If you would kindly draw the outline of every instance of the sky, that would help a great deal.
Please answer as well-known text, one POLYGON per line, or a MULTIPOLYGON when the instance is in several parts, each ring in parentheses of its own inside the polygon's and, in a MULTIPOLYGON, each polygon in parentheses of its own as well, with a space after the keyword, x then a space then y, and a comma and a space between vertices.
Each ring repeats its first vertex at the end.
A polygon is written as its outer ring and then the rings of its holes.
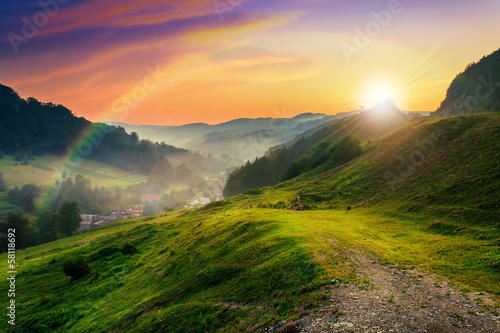
POLYGON ((175 125, 199 122, 213 124, 244 117, 289 117, 306 112, 332 114, 370 107, 380 99, 391 98, 400 109, 407 111, 432 111, 438 108, 452 79, 468 65, 500 48, 500 0, 384 0, 298 0, 282 1, 260 0, 194 0, 190 1, 150 0, 20 0, 2 1, 0 15, 0 83, 12 87, 24 98, 32 96, 43 102, 62 104, 78 115, 93 121, 115 121, 136 124, 175 125))

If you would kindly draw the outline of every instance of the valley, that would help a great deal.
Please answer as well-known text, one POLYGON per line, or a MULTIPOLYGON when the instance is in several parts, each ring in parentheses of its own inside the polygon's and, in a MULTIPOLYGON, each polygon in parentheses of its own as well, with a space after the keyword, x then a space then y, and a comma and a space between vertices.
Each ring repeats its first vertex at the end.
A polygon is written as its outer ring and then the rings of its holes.
POLYGON ((329 329, 350 332, 366 327, 384 329, 401 327, 402 332, 413 331, 411 327, 433 331, 496 332, 500 326, 498 314, 500 237, 498 209, 494 207, 498 192, 498 161, 497 156, 498 114, 483 114, 456 118, 418 118, 367 145, 364 154, 345 165, 331 170, 316 169, 276 186, 253 190, 198 208, 174 211, 157 216, 115 222, 87 233, 20 251, 18 285, 21 290, 33 286, 31 293, 18 298, 19 310, 30 319, 22 322, 24 330, 43 331, 119 330, 126 332, 165 330, 174 332, 227 331, 303 330, 313 332, 329 329), (412 166, 414 172, 402 174, 395 181, 385 173, 401 163, 393 154, 409 159, 414 149, 406 143, 437 137, 433 133, 441 133, 431 152, 412 166), (74 281, 63 270, 68 261, 84 267, 84 276, 74 281), (431 180, 435 158, 443 162, 440 186, 431 180), (481 148, 481 159, 470 158, 467 163, 457 163, 456 159, 463 161, 473 143, 481 148), (286 210, 286 206, 299 200, 313 209, 305 211, 286 210), (464 178, 476 186, 459 187, 464 178), (130 253, 122 252, 127 246, 136 249, 130 253), (360 314, 367 304, 371 312, 360 314), (420 193, 432 193, 432 199, 420 193), (461 204, 456 205, 450 195, 461 204))
POLYGON ((0 13, 0 202, 0 332, 13 333, 470 333, 500 333, 500 65, 498 0, 457 1, 228 1, 146 1, 10 1, 0 13))

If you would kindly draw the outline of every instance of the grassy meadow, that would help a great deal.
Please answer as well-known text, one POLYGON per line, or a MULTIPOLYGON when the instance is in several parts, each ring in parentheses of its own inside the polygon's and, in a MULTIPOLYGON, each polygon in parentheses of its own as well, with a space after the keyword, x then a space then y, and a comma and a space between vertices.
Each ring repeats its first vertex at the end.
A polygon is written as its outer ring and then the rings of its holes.
MULTIPOLYGON (((248 208, 259 199, 236 198, 203 208, 172 212, 154 219, 143 219, 115 223, 88 233, 18 252, 18 269, 16 299, 19 316, 18 327, 31 332, 45 331, 76 332, 119 330, 125 332, 162 331, 177 332, 224 331, 252 331, 280 320, 297 319, 301 314, 300 307, 311 308, 326 299, 326 293, 319 288, 324 285, 339 283, 362 283, 354 273, 345 252, 346 247, 364 249, 379 257, 387 264, 408 268, 417 265, 448 277, 464 291, 481 290, 500 296, 500 276, 490 263, 500 256, 499 244, 489 239, 482 239, 473 233, 447 234, 436 231, 422 219, 392 217, 377 213, 370 209, 294 211, 269 208, 248 208), (75 260, 90 267, 90 274, 75 282, 63 273, 64 261, 75 260), (120 250, 128 244, 135 248, 137 253, 123 254, 120 250)), ((7 261, 5 253, 0 260, 7 261)))
POLYGON ((5 184, 9 188, 26 184, 34 184, 38 186, 53 186, 56 180, 62 181, 62 172, 66 171, 68 176, 74 177, 78 174, 82 174, 85 178, 90 180, 92 185, 97 185, 106 187, 121 187, 147 180, 147 176, 132 173, 95 161, 88 159, 84 160, 76 167, 70 169, 66 167, 64 157, 52 155, 38 156, 34 156, 34 160, 29 161, 29 165, 24 166, 14 160, 14 157, 6 155, 0 161, 0 169, 2 173, 5 184))
MULTIPOLYGON (((80 174, 90 181, 91 186, 103 186, 107 189, 113 189, 117 187, 124 187, 146 181, 148 176, 132 173, 92 160, 84 160, 76 167, 70 169, 66 167, 64 157, 52 155, 38 156, 33 156, 34 159, 29 161, 29 165, 21 165, 19 162, 15 161, 13 156, 5 155, 0 161, 0 171, 7 189, 15 188, 16 186, 21 187, 26 184, 34 184, 43 188, 42 194, 35 201, 37 207, 42 208, 49 206, 51 198, 51 190, 57 188, 56 181, 63 181, 62 174, 65 170, 68 177, 73 177, 80 174)), ((7 192, 0 192, 0 219, 4 218, 10 213, 23 213, 22 209, 9 203, 8 202, 7 192)))
MULTIPOLYGON (((46 332, 253 332, 298 318, 331 297, 327 289, 343 283, 351 283, 365 289, 367 282, 358 277, 349 254, 350 249, 359 249, 379 258, 384 263, 404 270, 415 267, 445 276, 464 293, 478 291, 491 294, 496 301, 500 302, 500 272, 497 264, 500 260, 500 234, 497 202, 499 185, 498 140, 498 115, 478 115, 446 119, 435 117, 417 119, 379 139, 365 144, 365 154, 345 165, 331 170, 324 166, 273 187, 253 190, 200 208, 176 211, 154 217, 116 222, 90 232, 17 252, 16 308, 19 323, 14 330, 3 321, 0 328, 7 331, 46 332), (310 211, 293 211, 284 208, 298 200, 312 207, 310 211), (63 272, 69 264, 86 274, 73 280, 63 272), (411 157, 420 151, 419 160, 411 157)), ((5 288, 0 291, 2 299, 8 295, 5 288)), ((7 262, 7 254, 1 254, 0 261, 7 262)), ((496 306, 486 310, 497 314, 496 306)), ((4 270, 0 278, 7 278, 4 270)))

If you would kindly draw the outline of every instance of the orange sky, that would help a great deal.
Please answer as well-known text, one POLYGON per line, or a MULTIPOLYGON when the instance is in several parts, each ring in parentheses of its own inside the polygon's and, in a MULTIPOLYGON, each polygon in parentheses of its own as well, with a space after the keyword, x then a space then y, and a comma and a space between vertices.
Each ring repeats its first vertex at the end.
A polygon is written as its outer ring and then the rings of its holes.
POLYGON ((443 99, 450 81, 469 63, 476 61, 500 47, 500 1, 492 0, 466 1, 393 1, 296 0, 292 1, 142 1, 128 0, 120 1, 74 1, 61 6, 33 37, 25 38, 26 43, 11 42, 13 32, 22 39, 23 17, 32 20, 33 15, 43 10, 34 1, 31 7, 10 8, 14 11, 3 18, 0 67, 1 83, 11 86, 23 97, 33 96, 42 101, 64 104, 76 114, 93 121, 109 120, 140 124, 163 124, 176 125, 194 122, 218 123, 241 117, 290 117, 303 112, 319 112, 332 114, 370 106, 374 99, 372 92, 383 87, 402 110, 435 110, 443 99), (356 38, 359 29, 369 36, 356 38))

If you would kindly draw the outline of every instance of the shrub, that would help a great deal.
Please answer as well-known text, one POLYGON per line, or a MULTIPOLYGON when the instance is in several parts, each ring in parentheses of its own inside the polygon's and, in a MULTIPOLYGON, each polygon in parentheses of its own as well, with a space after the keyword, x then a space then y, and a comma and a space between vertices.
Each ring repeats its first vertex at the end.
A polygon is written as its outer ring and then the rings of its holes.
POLYGON ((273 207, 273 208, 278 209, 282 209, 286 208, 286 205, 284 201, 280 201, 276 203, 273 207))
POLYGON ((134 246, 129 244, 125 244, 121 250, 122 254, 125 255, 138 253, 138 251, 134 246))
POLYGON ((248 191, 243 192, 243 195, 257 195, 262 194, 262 190, 259 188, 255 188, 257 189, 246 190, 248 191))
POLYGON ((118 248, 114 247, 107 247, 100 249, 97 253, 93 254, 90 258, 90 261, 93 261, 101 259, 112 255, 117 252, 121 252, 122 251, 118 248))
POLYGON ((221 200, 223 201, 218 201, 212 202, 198 209, 199 212, 202 212, 221 207, 225 206, 230 204, 230 201, 226 200, 221 200))
POLYGON ((82 278, 89 274, 90 274, 91 271, 89 267, 82 261, 78 259, 71 259, 73 260, 66 261, 63 265, 63 271, 66 276, 70 276, 71 278, 71 282, 73 282, 82 278))

